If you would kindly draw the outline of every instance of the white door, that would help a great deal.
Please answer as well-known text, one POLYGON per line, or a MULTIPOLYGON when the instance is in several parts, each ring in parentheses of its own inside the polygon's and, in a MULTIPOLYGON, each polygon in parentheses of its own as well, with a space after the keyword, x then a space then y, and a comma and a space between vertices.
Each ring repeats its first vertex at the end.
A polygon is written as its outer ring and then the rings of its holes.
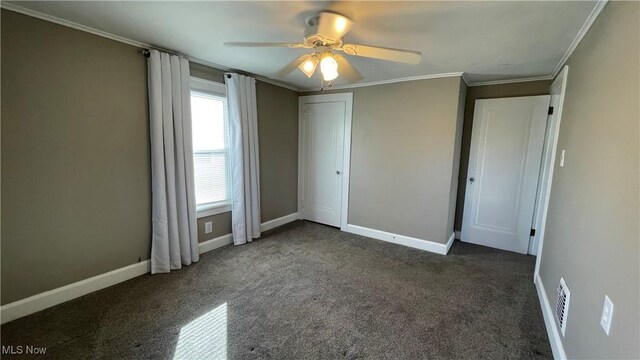
POLYGON ((345 169, 345 134, 347 115, 350 104, 331 95, 321 95, 301 98, 300 149, 301 182, 300 203, 302 218, 313 221, 337 227, 341 226, 343 206, 343 180, 345 169))
POLYGON ((539 175, 550 96, 546 95, 526 97, 476 100, 474 115, 461 238, 463 241, 526 254, 528 248, 539 175))

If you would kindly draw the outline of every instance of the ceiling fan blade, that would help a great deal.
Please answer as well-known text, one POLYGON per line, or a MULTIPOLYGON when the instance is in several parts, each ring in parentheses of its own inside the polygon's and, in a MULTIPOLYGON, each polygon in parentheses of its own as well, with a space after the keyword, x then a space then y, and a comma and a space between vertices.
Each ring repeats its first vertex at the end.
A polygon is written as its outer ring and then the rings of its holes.
POLYGON ((317 34, 337 42, 346 34, 349 32, 353 23, 350 19, 342 15, 330 12, 321 12, 318 19, 317 34))
POLYGON ((306 60, 312 55, 308 54, 305 54, 295 59, 284 67, 278 73, 279 76, 282 77, 289 75, 290 73, 296 69, 306 60))
POLYGON ((345 79, 350 83, 354 83, 359 81, 363 79, 363 77, 358 70, 351 65, 343 56, 339 54, 335 54, 334 57, 338 65, 338 71, 340 77, 345 79))
POLYGON ((308 48, 308 46, 302 43, 287 43, 265 42, 225 42, 224 45, 228 47, 277 47, 300 48, 308 48))
POLYGON ((411 64, 417 64, 421 62, 422 57, 421 53, 417 51, 413 51, 389 48, 369 46, 365 45, 345 44, 336 50, 342 50, 349 55, 366 57, 411 64))

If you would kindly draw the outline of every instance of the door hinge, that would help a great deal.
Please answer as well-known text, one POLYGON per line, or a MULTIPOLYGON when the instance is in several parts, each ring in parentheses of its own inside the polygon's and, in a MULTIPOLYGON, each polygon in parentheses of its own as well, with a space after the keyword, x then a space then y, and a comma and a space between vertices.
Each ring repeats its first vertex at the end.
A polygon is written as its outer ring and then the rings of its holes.
POLYGON ((548 115, 552 115, 554 112, 554 107, 549 107, 548 110, 548 115))
POLYGON ((535 236, 536 231, 535 229, 531 229, 530 232, 530 236, 535 236))

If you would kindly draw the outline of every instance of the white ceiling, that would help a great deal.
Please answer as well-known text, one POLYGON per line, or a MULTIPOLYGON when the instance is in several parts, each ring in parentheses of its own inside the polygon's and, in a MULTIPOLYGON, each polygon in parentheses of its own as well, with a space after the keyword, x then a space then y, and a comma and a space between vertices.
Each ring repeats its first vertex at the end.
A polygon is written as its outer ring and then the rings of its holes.
POLYGON ((598 3, 594 1, 530 1, 410 2, 387 1, 381 2, 308 1, 274 2, 269 1, 177 2, 40 1, 36 2, 11 2, 15 5, 139 42, 175 51, 219 66, 224 69, 237 69, 288 84, 299 89, 319 88, 318 73, 310 80, 298 70, 285 77, 278 77, 279 70, 296 57, 304 53, 305 49, 273 48, 229 48, 222 46, 225 41, 297 42, 302 41, 306 18, 318 11, 327 9, 344 14, 355 21, 354 27, 345 37, 345 42, 422 51, 423 60, 418 66, 347 56, 351 62, 364 76, 363 83, 437 74, 465 72, 469 81, 476 82, 548 76, 552 74, 598 3))

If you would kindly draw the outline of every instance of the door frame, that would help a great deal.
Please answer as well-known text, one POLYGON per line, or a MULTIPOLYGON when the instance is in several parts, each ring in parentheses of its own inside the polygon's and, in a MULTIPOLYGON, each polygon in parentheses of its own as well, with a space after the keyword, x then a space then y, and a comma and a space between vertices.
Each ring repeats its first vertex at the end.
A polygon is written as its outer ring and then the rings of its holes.
MULTIPOLYGON (((496 248, 501 249, 500 247, 495 246, 480 242, 464 240, 462 235, 465 234, 465 230, 470 231, 471 225, 470 226, 471 219, 468 219, 468 215, 471 215, 473 204, 475 198, 473 193, 469 194, 471 184, 469 180, 473 157, 479 157, 478 154, 472 154, 474 147, 474 143, 477 144, 481 139, 476 137, 474 133, 478 125, 478 130, 486 124, 476 123, 476 116, 480 107, 478 104, 480 102, 496 100, 508 100, 538 98, 547 98, 547 106, 550 106, 551 99, 551 95, 528 95, 524 96, 505 97, 480 99, 475 100, 476 106, 473 114, 474 118, 469 155, 469 162, 467 172, 467 179, 465 179, 465 202, 461 229, 460 240, 463 241, 496 248)), ((546 107, 544 110, 545 115, 541 149, 540 153, 541 159, 536 172, 537 178, 535 185, 535 192, 533 202, 533 212, 531 218, 526 220, 528 224, 527 233, 531 227, 533 219, 536 213, 536 207, 538 200, 538 193, 540 186, 540 171, 544 165, 544 156, 545 146, 547 142, 547 133, 549 118, 546 107)), ((523 252, 511 249, 503 249, 523 254, 528 254, 531 243, 531 238, 529 235, 526 247, 523 252)))
POLYGON ((567 85, 567 81, 569 66, 565 65, 551 85, 550 92, 555 87, 560 87, 559 100, 553 115, 548 119, 551 123, 549 127, 552 131, 547 135, 547 139, 552 141, 550 149, 551 153, 548 159, 542 159, 548 161, 543 165, 548 175, 540 180, 547 184, 545 192, 540 197, 542 201, 540 205, 540 215, 537 220, 537 222, 532 224, 536 230, 537 241, 536 262, 534 272, 534 282, 538 276, 541 260, 545 231, 548 209, 552 187, 552 183, 557 155, 557 148, 562 117, 563 107, 567 85))
POLYGON ((340 230, 346 231, 348 220, 349 187, 350 171, 351 139, 352 127, 353 99, 353 92, 326 94, 317 95, 299 96, 298 123, 298 219, 304 219, 302 208, 302 203, 304 200, 304 193, 303 189, 304 179, 303 162, 306 145, 304 138, 303 105, 310 103, 345 102, 345 114, 343 148, 343 162, 341 194, 340 221, 340 230))
POLYGON ((564 98, 564 90, 566 85, 568 66, 565 66, 560 72, 557 77, 550 86, 551 101, 549 106, 554 108, 553 114, 548 116, 547 125, 547 129, 540 172, 540 178, 538 186, 538 192, 536 195, 536 204, 534 210, 534 217, 532 221, 532 229, 536 229, 536 234, 530 238, 529 255, 538 255, 540 240, 544 231, 544 226, 548 205, 556 155, 562 105, 564 98), (559 88, 557 104, 554 105, 552 92, 554 88, 559 88))

